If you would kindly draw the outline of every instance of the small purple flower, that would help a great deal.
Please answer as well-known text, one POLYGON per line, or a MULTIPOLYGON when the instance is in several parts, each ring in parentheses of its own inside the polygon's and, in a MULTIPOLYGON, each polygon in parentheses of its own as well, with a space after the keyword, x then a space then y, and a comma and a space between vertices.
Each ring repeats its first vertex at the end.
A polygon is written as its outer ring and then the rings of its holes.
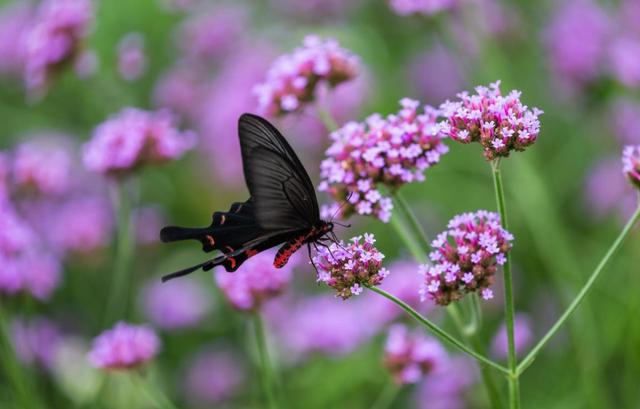
POLYGON ((631 216, 637 205, 637 199, 633 188, 624 178, 620 177, 620 157, 608 157, 595 164, 588 174, 585 186, 585 201, 588 206, 589 211, 598 218, 602 218, 612 214, 618 215, 621 221, 625 221, 631 216))
POLYGON ((390 0, 389 3, 394 12, 400 15, 404 16, 413 14, 434 15, 440 12, 452 9, 459 4, 459 0, 390 0))
MULTIPOLYGON (((524 351, 530 345, 533 338, 532 323, 528 316, 524 314, 516 314, 514 322, 514 337, 516 354, 521 355, 524 351)), ((508 345, 506 325, 503 323, 498 330, 492 342, 492 351, 495 356, 502 358, 506 358, 508 355, 508 345)))
POLYGON ((640 145, 629 145, 624 147, 622 158, 623 168, 623 172, 632 185, 639 189, 640 189, 640 145))
POLYGON ((28 32, 24 37, 25 73, 25 82, 28 90, 40 91, 46 88, 55 72, 64 64, 75 59, 79 54, 83 40, 87 35, 93 19, 93 9, 91 0, 44 0, 39 6, 34 20, 28 32))
POLYGON ((184 280, 175 280, 175 282, 162 283, 155 279, 143 289, 142 303, 145 315, 153 325, 166 330, 174 330, 192 327, 201 322, 211 308, 211 295, 200 285, 194 281, 184 280))
POLYGON ((350 243, 333 243, 328 247, 319 247, 318 252, 313 258, 313 262, 318 271, 318 281, 324 282, 337 291, 337 296, 346 299, 354 295, 359 295, 363 290, 363 286, 374 286, 380 284, 388 274, 387 270, 381 266, 384 255, 375 248, 373 235, 365 234, 365 240, 360 236, 352 238, 350 243))
POLYGON ((92 139, 85 145, 83 158, 85 165, 88 169, 99 173, 119 175, 131 171, 140 166, 164 162, 177 159, 194 146, 196 141, 195 134, 191 132, 181 132, 177 129, 175 118, 166 111, 151 112, 133 108, 126 108, 98 126, 94 131, 92 139))
POLYGON ((477 376, 471 363, 464 358, 457 358, 453 357, 443 362, 430 374, 426 378, 419 388, 416 396, 419 409, 464 409, 468 407, 465 401, 464 396, 465 391, 471 387, 475 381, 477 376))
POLYGON ((448 152, 448 147, 441 141, 444 137, 436 121, 437 111, 425 106, 424 113, 418 113, 419 102, 405 98, 400 101, 402 108, 397 114, 392 114, 384 118, 377 114, 369 116, 364 123, 349 122, 331 135, 333 142, 326 152, 327 157, 321 164, 321 182, 318 190, 327 192, 340 201, 347 199, 349 204, 343 211, 343 217, 355 212, 362 215, 372 215, 385 222, 390 221, 392 206, 391 197, 383 196, 377 189, 377 185, 384 185, 392 190, 410 182, 424 180, 424 171, 438 163, 442 155, 448 152))
POLYGON ((280 56, 267 72, 266 81, 254 87, 254 92, 258 99, 258 110, 261 114, 275 116, 301 110, 305 103, 315 100, 317 87, 323 83, 332 87, 356 77, 360 68, 359 59, 349 51, 343 48, 334 39, 324 40, 314 35, 310 35, 304 38, 303 46, 294 50, 293 53, 280 56))
POLYGON ((486 300, 493 298, 493 293, 489 288, 492 284, 500 261, 512 247, 513 236, 502 228, 500 224, 499 216, 495 213, 480 210, 474 213, 465 213, 454 217, 448 224, 448 230, 439 234, 432 244, 434 251, 441 256, 431 265, 422 265, 421 269, 424 276, 424 282, 420 291, 423 300, 429 298, 439 305, 447 305, 451 302, 461 299, 468 292, 479 292, 481 297, 486 300))
POLYGON ((134 368, 142 365, 153 358, 158 353, 160 346, 160 341, 157 335, 150 327, 143 325, 133 325, 122 322, 118 322, 112 329, 105 331, 96 338, 94 340, 88 356, 90 363, 95 367, 108 370, 124 370, 134 368))
POLYGON ((117 62, 118 72, 123 79, 130 82, 137 80, 145 71, 147 67, 147 59, 144 48, 144 37, 139 33, 134 32, 126 35, 119 41, 117 48, 118 61, 117 62))
POLYGON ((196 355, 191 361, 186 373, 184 386, 185 394, 195 407, 209 407, 217 405, 229 400, 238 394, 246 380, 246 376, 241 357, 228 349, 214 348, 207 348, 196 355))
POLYGON ((501 157, 508 157, 512 150, 522 151, 536 141, 540 127, 539 117, 543 112, 536 108, 530 109, 520 101, 521 92, 513 90, 506 96, 502 96, 500 89, 500 80, 487 87, 481 86, 476 87, 476 94, 470 96, 466 91, 458 94, 460 101, 443 103, 440 108, 442 114, 446 119, 442 124, 442 131, 454 140, 463 143, 479 142, 484 147, 484 154, 487 159, 491 160, 501 157))
POLYGON ((153 100, 157 106, 168 109, 180 115, 193 121, 200 115, 204 103, 205 93, 208 87, 204 85, 203 76, 199 69, 183 61, 171 68, 163 75, 159 79, 155 86, 153 100))
POLYGON ((72 164, 71 152, 59 140, 41 138, 25 142, 18 146, 13 154, 12 173, 12 181, 19 190, 32 191, 44 195, 58 195, 66 192, 71 182, 72 164))
POLYGON ((97 249, 105 247, 109 244, 114 228, 114 222, 111 207, 104 198, 97 196, 86 196, 71 199, 59 206, 51 218, 49 239, 55 249, 62 254, 73 253, 89 253, 97 249))
POLYGON ((411 332, 404 324, 395 324, 390 328, 385 347, 384 359, 383 359, 385 367, 390 371, 396 383, 401 384, 414 384, 418 382, 431 372, 444 361, 448 359, 446 351, 438 342, 424 335, 423 332, 411 332))
POLYGON ((44 317, 36 317, 28 319, 16 319, 12 324, 11 329, 13 344, 18 357, 23 363, 31 365, 35 364, 45 369, 49 369, 53 361, 56 350, 60 343, 61 339, 61 335, 60 330, 56 324, 44 317))
POLYGON ((294 256, 284 267, 278 269, 273 266, 274 251, 265 251, 252 257, 243 264, 243 268, 232 274, 219 269, 215 273, 215 280, 229 303, 238 310, 245 311, 253 311, 259 309, 267 301, 282 294, 290 282, 293 269, 298 262, 299 258, 294 256))
POLYGON ((31 4, 23 1, 15 1, 0 8, 0 73, 10 74, 17 77, 22 73, 24 61, 24 49, 22 45, 22 39, 30 27, 33 17, 33 8, 31 4))
POLYGON ((432 47, 416 56, 408 68, 408 76, 423 100, 429 103, 439 103, 455 93, 464 86, 464 80, 460 67, 451 51, 441 43, 436 43, 432 47))

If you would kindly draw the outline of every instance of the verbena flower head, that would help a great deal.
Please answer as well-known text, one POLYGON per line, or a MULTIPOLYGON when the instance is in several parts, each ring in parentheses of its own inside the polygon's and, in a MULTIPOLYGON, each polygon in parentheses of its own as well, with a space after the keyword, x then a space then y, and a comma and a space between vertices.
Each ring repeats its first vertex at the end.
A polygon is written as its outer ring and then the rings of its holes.
POLYGON ((622 158, 623 167, 623 171, 626 176, 633 186, 640 189, 640 145, 629 145, 624 148, 622 158))
POLYGON ((123 322, 118 322, 113 328, 104 332, 94 339, 88 358, 91 364, 95 367, 108 370, 124 370, 134 368, 142 365, 153 358, 158 353, 160 346, 160 341, 157 335, 150 327, 142 325, 133 325, 123 322))
POLYGON ((158 280, 154 280, 143 291, 142 305, 146 316, 157 327, 167 330, 173 330, 191 327, 199 323, 211 309, 211 295, 201 286, 194 281, 184 280, 178 280, 174 282, 162 283, 158 280))
POLYGON ((328 192, 339 201, 348 200, 348 205, 344 210, 344 216, 354 212, 361 215, 372 215, 385 222, 389 221, 393 205, 390 197, 383 196, 378 189, 378 185, 383 185, 390 189, 395 189, 406 183, 424 180, 424 171, 439 162, 441 156, 448 152, 448 148, 442 141, 441 125, 436 122, 437 112, 429 107, 425 107, 424 112, 419 112, 419 102, 405 98, 400 101, 401 111, 383 118, 378 114, 371 115, 364 123, 349 122, 331 135, 333 142, 326 152, 327 158, 321 164, 321 182, 318 190, 328 192))
POLYGON ((613 214, 617 216, 620 221, 625 222, 630 217, 637 206, 637 195, 633 186, 629 184, 627 180, 620 176, 620 157, 606 157, 595 164, 587 176, 585 187, 585 201, 591 214, 595 217, 600 219, 613 214))
POLYGON ((384 364, 398 384, 414 384, 418 382, 448 358, 446 351, 439 343, 423 334, 423 331, 412 333, 406 325, 396 324, 390 328, 384 351, 384 364))
POLYGON ((18 357, 23 363, 31 365, 37 365, 48 370, 52 364, 56 350, 62 340, 60 330, 55 323, 44 317, 36 317, 28 319, 17 319, 12 323, 11 330, 13 344, 18 357))
POLYGON ((191 132, 182 132, 178 130, 175 118, 167 111, 150 112, 134 108, 126 108, 98 126, 94 131, 92 139, 85 145, 83 158, 85 166, 90 170, 105 174, 123 174, 143 165, 163 163, 180 157, 194 146, 196 141, 195 134, 191 132))
POLYGON ((442 124, 444 133, 459 142, 464 143, 478 142, 483 146, 485 158, 491 160, 502 157, 508 157, 511 151, 522 151, 536 141, 540 127, 539 117, 543 112, 536 108, 530 109, 520 101, 521 92, 514 90, 503 97, 500 90, 500 80, 487 87, 481 86, 476 87, 476 94, 470 95, 466 91, 457 95, 461 100, 455 102, 447 101, 441 105, 442 116, 446 118, 442 124))
POLYGON ((87 195, 83 197, 74 197, 54 209, 56 214, 51 217, 49 240, 55 249, 61 254, 78 253, 88 253, 108 245, 114 229, 114 220, 110 204, 105 198, 96 195, 92 196, 87 195))
POLYGON ((93 17, 93 9, 91 0, 44 0, 39 6, 35 20, 25 37, 24 49, 25 61, 25 80, 28 90, 39 90, 46 87, 52 75, 64 64, 76 58, 81 48, 83 39, 88 33, 93 17))
POLYGON ((405 16, 406 15, 416 14, 433 15, 446 10, 454 8, 459 2, 459 0, 390 0, 390 6, 397 14, 405 16))
POLYGON ((31 3, 20 1, 14 1, 0 8, 0 73, 9 74, 15 77, 19 77, 22 73, 24 58, 24 50, 22 44, 22 39, 29 28, 33 17, 33 7, 31 3))
POLYGON ((429 374, 421 384, 416 394, 417 408, 422 409, 464 409, 469 407, 465 399, 465 392, 473 385, 477 378, 477 373, 472 362, 465 358, 461 357, 451 357, 436 368, 433 372, 429 374))
POLYGON ((321 85, 327 85, 333 87, 356 76, 359 69, 359 59, 349 51, 341 47, 335 39, 324 40, 314 35, 310 35, 304 38, 303 46, 294 50, 292 54, 285 54, 278 58, 267 72, 266 81, 256 86, 253 91, 258 98, 258 110, 261 114, 275 116, 301 110, 306 103, 315 99, 317 88, 321 85))
MULTIPOLYGON (((514 330, 515 350, 518 355, 522 354, 528 347, 533 339, 532 323, 529 317, 524 314, 516 314, 514 322, 514 330)), ((495 356, 502 358, 507 358, 508 354, 508 343, 506 325, 503 323, 498 330, 492 342, 492 351, 495 356)))
POLYGON ((58 195, 64 193, 68 188, 71 182, 72 164, 71 152, 59 140, 35 139, 18 145, 13 155, 12 168, 12 183, 19 189, 25 191, 32 191, 44 195, 58 195))
POLYGON ((490 287, 493 283, 498 266, 506 263, 506 256, 512 247, 513 236, 501 227, 498 214, 481 210, 474 213, 466 213, 456 216, 449 222, 447 230, 439 234, 431 244, 433 251, 428 255, 433 264, 420 266, 424 277, 424 282, 420 291, 423 300, 428 298, 443 306, 460 299, 468 292, 478 292, 481 297, 486 300, 493 298, 493 293, 490 287))
POLYGON ((313 262, 318 270, 317 280, 325 283, 336 290, 338 296, 344 299, 361 294, 365 286, 375 286, 381 283, 389 273, 387 269, 382 267, 382 261, 385 256, 374 247, 375 239, 373 235, 365 233, 364 238, 360 236, 354 237, 347 245, 343 242, 333 243, 328 247, 319 247, 318 252, 313 258, 313 262))
POLYGON ((119 41, 117 48, 118 59, 117 64, 119 74, 125 81, 135 81, 145 72, 147 65, 147 59, 144 48, 144 38, 140 33, 134 32, 126 35, 119 41))
POLYGON ((244 311, 253 311, 258 309, 267 301, 282 294, 290 282, 293 269, 300 258, 294 257, 283 267, 278 269, 273 266, 274 251, 265 251, 252 257, 243 264, 243 268, 232 274, 220 269, 215 272, 215 278, 218 285, 225 297, 234 308, 244 311))
POLYGON ((186 372, 184 388, 185 394, 195 407, 209 407, 218 405, 234 397, 241 389, 246 379, 245 369, 242 364, 242 358, 227 348, 210 347, 198 353, 192 360, 186 372))

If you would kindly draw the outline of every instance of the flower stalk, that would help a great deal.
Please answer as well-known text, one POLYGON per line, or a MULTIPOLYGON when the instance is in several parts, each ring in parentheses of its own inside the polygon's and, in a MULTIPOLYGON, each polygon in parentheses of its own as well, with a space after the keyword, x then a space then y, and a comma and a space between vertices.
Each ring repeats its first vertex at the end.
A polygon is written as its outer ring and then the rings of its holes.
POLYGON ((268 349, 264 324, 263 320, 258 311, 253 314, 253 325, 259 361, 263 393, 267 402, 267 407, 270 409, 276 409, 280 406, 277 403, 275 392, 275 378, 271 364, 268 349))
POLYGON ((142 392, 149 402, 154 404, 154 407, 161 409, 178 409, 166 395, 161 390, 149 376, 144 376, 140 371, 133 371, 130 375, 133 384, 142 392))

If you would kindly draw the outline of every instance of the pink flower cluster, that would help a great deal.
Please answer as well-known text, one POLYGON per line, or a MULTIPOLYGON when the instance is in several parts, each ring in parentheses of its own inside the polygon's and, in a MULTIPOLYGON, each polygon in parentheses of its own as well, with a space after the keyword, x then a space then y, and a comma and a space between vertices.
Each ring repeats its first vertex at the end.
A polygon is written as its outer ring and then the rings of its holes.
POLYGON ((442 155, 448 152, 448 148, 442 141, 444 136, 437 121, 437 111, 428 106, 424 108, 424 113, 418 112, 419 102, 405 98, 400 101, 401 111, 383 118, 378 114, 371 115, 364 123, 349 122, 331 135, 333 143, 326 151, 327 158, 321 163, 321 182, 318 190, 328 192, 338 201, 348 200, 349 206, 343 210, 344 216, 354 212, 363 215, 372 215, 385 222, 389 221, 393 207, 391 198, 382 195, 376 187, 380 184, 393 190, 406 183, 424 180, 424 171, 439 162, 442 155))
POLYGON ((185 376, 185 394, 194 408, 214 407, 228 401, 237 395, 246 381, 247 375, 242 364, 242 357, 237 355, 234 351, 218 347, 208 347, 197 354, 190 363, 185 376))
POLYGON ((30 191, 46 195, 58 195, 64 193, 69 186, 72 172, 72 159, 69 149, 60 144, 61 140, 41 138, 28 141, 18 146, 13 155, 12 168, 12 181, 15 187, 23 191, 30 191))
POLYGON ((147 67, 147 59, 144 48, 144 38, 140 33, 134 32, 126 35, 121 39, 117 46, 118 62, 117 61, 119 75, 125 80, 129 82, 137 80, 141 75, 143 75, 147 67))
POLYGON ((174 330, 192 327, 201 322, 211 308, 211 297, 207 290, 194 281, 184 280, 177 280, 167 283, 162 283, 155 278, 143 291, 142 304, 145 314, 154 325, 165 330, 174 330))
POLYGON ((629 145, 624 148, 623 153, 622 159, 623 167, 623 171, 626 176, 631 183, 633 185, 640 190, 640 145, 629 145))
POLYGON ((390 372, 397 384, 415 384, 448 359, 446 351, 438 342, 424 335, 422 331, 412 333, 409 328, 402 324, 395 324, 390 328, 387 340, 385 346, 383 362, 385 366, 390 372))
POLYGON ((133 325, 122 322, 118 322, 115 327, 104 332, 94 339, 88 358, 90 362, 94 367, 111 370, 124 370, 136 367, 145 363, 151 359, 157 354, 160 347, 160 340, 154 331, 149 327, 142 325, 133 325))
POLYGON ((27 319, 21 318, 13 321, 11 327, 11 334, 14 347, 19 358, 24 364, 34 364, 47 369, 52 365, 57 348, 62 340, 60 329, 55 323, 44 317, 34 317, 27 319))
POLYGON ((274 251, 265 251, 254 256, 247 260, 240 269, 232 274, 222 270, 216 270, 215 277, 217 284, 230 304, 235 308, 242 311, 253 311, 258 309, 268 300, 278 296, 282 293, 290 282, 293 269, 297 264, 299 259, 294 256, 283 268, 277 269, 273 266, 274 251))
POLYGON ((442 115, 446 118, 442 125, 442 131, 456 141, 463 143, 479 142, 483 147, 485 156, 489 161, 501 157, 508 157, 512 150, 522 151, 536 141, 540 127, 539 117, 543 112, 536 108, 530 109, 520 101, 521 92, 514 90, 507 95, 503 97, 500 90, 500 80, 487 87, 481 86, 476 87, 476 94, 470 95, 466 91, 458 94, 460 101, 447 101, 441 105, 442 115))
POLYGON ((433 251, 428 255, 434 265, 422 265, 420 269, 425 278, 420 293, 423 300, 429 298, 439 305, 447 305, 451 302, 459 300, 468 292, 480 292, 481 297, 486 300, 493 298, 493 291, 489 288, 493 283, 495 274, 499 265, 503 265, 507 260, 506 256, 512 247, 513 236, 501 227, 499 216, 495 213, 480 210, 474 213, 466 213, 456 216, 449 222, 447 230, 439 234, 431 244, 433 251))
POLYGON ((459 2, 459 0, 390 0, 390 5, 394 12, 404 16, 418 13, 428 15, 433 15, 443 11, 453 9, 459 2))
POLYGON ((134 108, 126 108, 98 126, 94 131, 92 139, 85 145, 83 160, 87 169, 104 174, 123 174, 143 165, 161 163, 178 158, 195 145, 196 139, 195 134, 189 131, 182 132, 177 129, 175 118, 167 111, 150 112, 134 108))
POLYGON ((24 46, 25 72, 25 80, 27 88, 31 90, 38 90, 46 87, 51 77, 63 64, 72 60, 78 56, 82 41, 88 33, 93 17, 93 9, 91 0, 46 0, 39 6, 34 22, 26 34, 24 46))
POLYGON ((348 245, 342 242, 338 243, 333 243, 328 247, 320 247, 317 254, 313 258, 313 263, 318 271, 317 280, 325 283, 337 291, 337 296, 346 299, 354 295, 359 295, 363 291, 365 286, 374 286, 380 284, 389 273, 387 269, 382 267, 382 262, 384 255, 375 248, 374 244, 376 240, 372 234, 365 233, 364 241, 362 236, 353 237, 348 245))
POLYGON ((329 86, 333 87, 356 76, 359 70, 359 59, 349 51, 343 48, 334 39, 324 40, 314 35, 308 35, 304 40, 302 47, 295 49, 293 53, 280 56, 272 65, 267 74, 266 81, 255 86, 254 92, 258 99, 258 110, 260 114, 276 116, 300 110, 306 102, 314 100, 317 88, 321 83, 325 83, 329 86))

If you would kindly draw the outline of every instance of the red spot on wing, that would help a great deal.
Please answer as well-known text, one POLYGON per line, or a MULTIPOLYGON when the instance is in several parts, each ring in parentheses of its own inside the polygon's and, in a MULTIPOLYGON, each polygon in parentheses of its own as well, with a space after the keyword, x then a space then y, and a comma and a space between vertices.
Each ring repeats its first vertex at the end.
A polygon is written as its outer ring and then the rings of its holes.
POLYGON ((236 261, 235 258, 228 258, 228 260, 230 263, 230 267, 231 269, 235 269, 236 265, 236 261))
POLYGON ((207 239, 209 243, 212 247, 215 246, 215 242, 214 238, 210 235, 206 235, 206 239, 207 239))
POLYGON ((247 258, 250 258, 258 254, 258 251, 253 249, 249 249, 245 251, 245 256, 246 254, 247 258))

